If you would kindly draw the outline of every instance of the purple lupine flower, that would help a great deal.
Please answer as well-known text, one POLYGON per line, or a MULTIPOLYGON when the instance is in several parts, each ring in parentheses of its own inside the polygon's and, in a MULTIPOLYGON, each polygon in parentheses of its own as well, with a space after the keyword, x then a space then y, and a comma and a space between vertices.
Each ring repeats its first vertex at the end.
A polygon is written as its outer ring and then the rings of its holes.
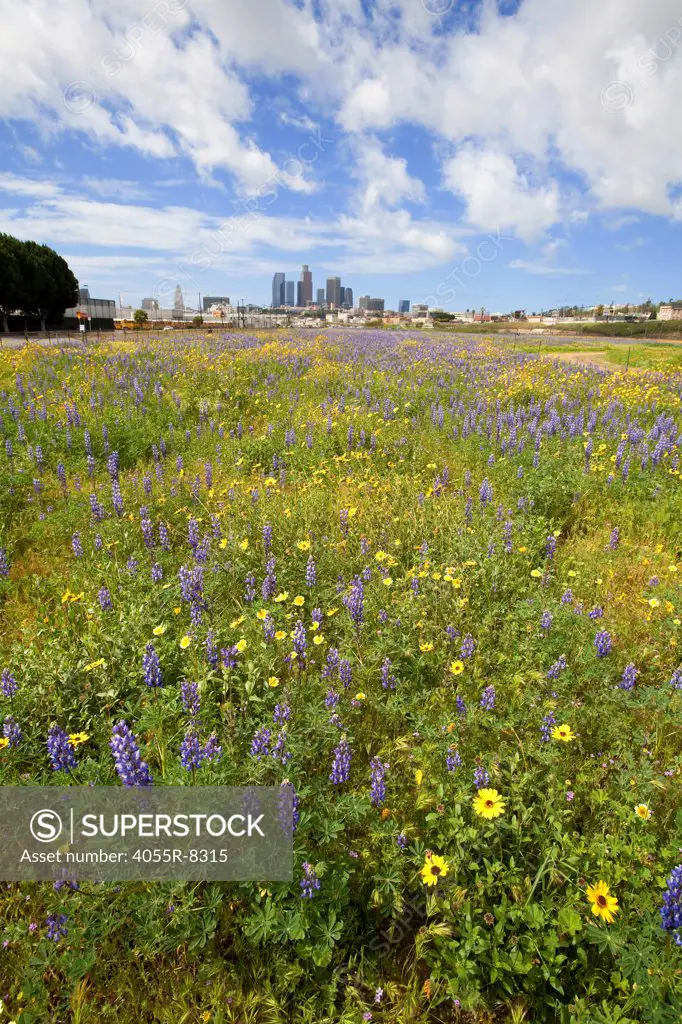
POLYGON ((272 526, 267 523, 263 525, 262 531, 263 543, 266 554, 270 549, 272 545, 272 526))
POLYGON ((116 513, 119 518, 123 515, 124 505, 119 482, 114 480, 112 483, 112 502, 116 513))
POLYGON ((245 578, 245 587, 244 600, 246 604, 251 603, 255 600, 256 592, 256 576, 252 573, 248 573, 245 578))
POLYGON ((311 588, 315 587, 317 580, 317 571, 315 562, 311 554, 308 558, 306 565, 305 581, 307 586, 311 588))
POLYGON ((77 531, 73 533, 72 540, 72 549, 75 557, 79 558, 83 556, 83 550, 80 532, 77 531))
POLYGON ((217 669, 219 662, 219 655, 217 646, 215 642, 215 638, 213 630, 209 630, 207 634, 205 644, 207 661, 209 665, 214 671, 217 669))
POLYGON ((560 655, 559 657, 548 670, 546 674, 548 679, 555 680, 558 678, 560 671, 564 670, 567 666, 567 663, 565 655, 560 655))
POLYGON ((107 469, 112 481, 118 480, 119 474, 119 455, 117 451, 112 451, 107 460, 107 469))
POLYGON ((47 749, 51 760, 53 771, 63 770, 68 772, 77 767, 77 762, 72 745, 70 744, 68 736, 58 725, 54 724, 49 728, 47 743, 47 749))
POLYGON ((473 656, 476 649, 476 644, 471 634, 467 633, 462 639, 460 647, 460 656, 465 660, 473 656))
POLYGON ((273 713, 273 720, 275 724, 282 725, 289 721, 291 714, 291 708, 285 703, 275 705, 273 713))
POLYGON ((349 510, 344 508, 345 509, 341 509, 339 514, 340 526, 341 531, 344 537, 346 537, 348 533, 349 515, 349 510))
POLYGON ((467 708, 464 699, 461 695, 457 695, 455 700, 457 713, 461 716, 465 716, 467 712, 467 708))
POLYGON ((159 542, 162 548, 166 551, 170 551, 170 543, 168 531, 167 527, 164 523, 160 523, 158 529, 159 538, 159 542))
POLYGON ((623 671, 621 681, 618 685, 622 690, 630 691, 634 688, 638 672, 634 664, 630 662, 623 671))
POLYGON ((488 786, 490 782, 490 776, 486 769, 481 766, 477 766, 474 771, 474 786, 478 789, 484 788, 488 786))
POLYGON ((275 571, 275 558, 269 558, 266 562, 266 574, 262 586, 262 596, 265 601, 272 599, 276 593, 277 587, 277 581, 275 571))
POLYGON ((3 728, 3 735, 5 739, 7 739, 11 748, 15 748, 19 746, 22 738, 21 730, 14 718, 12 716, 8 716, 4 719, 3 728))
POLYGON ((204 759, 204 752, 199 740, 198 734, 191 725, 183 737, 180 748, 180 758, 182 767, 189 771, 198 769, 201 765, 204 759))
POLYGON ((461 766, 462 760, 460 755, 456 747, 450 746, 446 755, 446 765, 447 771, 451 773, 457 770, 457 768, 461 766))
POLYGON ((53 914, 48 916, 46 920, 47 934, 47 938, 54 942, 59 942, 62 938, 67 936, 68 932, 67 924, 68 918, 66 914, 53 914))
POLYGON ((322 670, 322 678, 328 679, 334 677, 338 670, 340 660, 338 648, 330 647, 327 652, 326 663, 322 670))
POLYGON ((120 720, 113 728, 109 745, 113 755, 116 772, 124 785, 128 787, 139 786, 147 786, 152 784, 152 777, 147 763, 142 760, 137 740, 125 720, 120 720))
POLYGON ((143 537, 143 541, 146 547, 150 550, 154 547, 155 543, 152 520, 143 517, 140 524, 143 537))
POLYGON ((489 685, 484 690, 480 700, 480 705, 483 710, 491 710, 495 708, 496 694, 494 685, 489 685))
POLYGON ((204 746, 203 751, 204 760, 211 762, 220 760, 222 753, 222 748, 218 743, 216 734, 214 732, 209 738, 204 746))
POLYGON ((549 610, 545 610, 542 615, 540 619, 540 625, 541 629, 547 632, 551 627, 553 619, 553 615, 549 610))
POLYGON ((552 730, 557 723, 553 711, 550 711, 547 715, 543 717, 541 727, 540 725, 541 742, 546 743, 550 741, 551 739, 552 730))
POLYGON ((200 709, 200 698, 198 684, 196 681, 181 681, 181 698, 184 710, 194 719, 198 716, 200 709))
POLYGON ((355 576, 351 584, 349 593, 343 597, 343 602, 347 608, 354 624, 358 630, 363 623, 364 611, 364 587, 363 582, 360 576, 355 576))
POLYGON ((682 689, 682 665, 674 670, 669 685, 676 689, 682 689))
POLYGON ((384 624, 388 621, 388 615, 385 609, 381 609, 378 613, 378 618, 381 623, 384 624))
POLYGON ((272 616, 268 614, 263 621, 262 625, 264 638, 267 643, 274 639, 276 631, 275 622, 272 616))
POLYGON ((160 563, 157 562, 152 565, 150 573, 151 575, 151 579, 153 583, 160 583, 163 579, 163 569, 160 563))
POLYGON ((107 612, 113 610, 113 601, 110 592, 106 586, 102 586, 98 592, 98 600, 102 611, 107 612))
POLYGON ((260 760, 264 756, 268 755, 270 751, 271 730, 265 727, 260 727, 254 734, 252 740, 250 754, 260 760))
POLYGON ((493 500, 493 490, 491 485, 487 478, 485 478, 480 486, 479 497, 481 506, 484 507, 493 500))
POLYGON ((678 865, 672 871, 666 882, 666 890, 663 896, 663 901, 660 911, 662 929, 671 933, 677 946, 682 946, 682 865, 678 865))
POLYGON ((8 556, 5 548, 0 548, 0 578, 8 578, 9 576, 10 565, 8 556))
POLYGON ((341 659, 339 663, 339 678, 346 689, 349 687, 352 681, 352 667, 349 659, 341 659))
POLYGON ((553 535, 549 535, 546 540, 546 557, 551 560, 554 556, 556 551, 557 542, 557 538, 553 535))
POLYGON ((284 766, 291 760, 292 754, 286 751, 286 744, 287 734, 286 729, 282 729, 278 733, 274 743, 271 747, 270 752, 270 756, 275 760, 279 760, 284 766))
POLYGON ((597 606, 588 613, 588 617, 592 620, 597 620, 602 618, 604 613, 603 612, 603 608, 597 606))
POLYGON ((137 575, 139 564, 137 560, 131 556, 128 560, 126 564, 126 569, 131 576, 136 577, 137 575))
POLYGON ((384 802, 386 793, 385 775, 390 765, 386 762, 382 762, 381 757, 375 756, 370 762, 370 799, 373 806, 378 807, 384 802))
POLYGON ((400 832, 396 838, 396 844, 400 850, 404 850, 408 844, 408 840, 406 835, 404 832, 400 832))
POLYGON ((620 538, 619 535, 619 527, 614 527, 611 532, 610 537, 609 545, 609 549, 613 551, 617 550, 619 543, 620 538))
POLYGON ((228 670, 235 668, 238 662, 239 652, 236 644, 229 647, 221 649, 221 659, 223 667, 228 670))
POLYGON ((300 882, 301 894, 301 899, 312 899, 316 891, 320 889, 321 883, 317 875, 313 866, 309 862, 304 862, 302 866, 304 871, 304 876, 300 882))
POLYGON ((325 707, 330 710, 334 709, 338 706, 340 699, 339 694, 332 688, 327 691, 325 699, 325 707))
POLYGON ((4 668, 0 676, 0 690, 5 697, 11 699, 16 693, 18 689, 18 684, 15 678, 8 668, 4 668))
POLYGON ((396 678, 392 672, 392 662, 386 657, 381 667, 381 674, 382 686, 384 689, 391 690, 395 689, 396 685, 396 678))
POLYGON ((561 598, 561 604, 570 604, 573 599, 573 592, 571 588, 567 588, 564 592, 561 598))
POLYGON ((281 794, 278 810, 279 822, 286 836, 290 836, 295 832, 300 819, 299 804, 299 799, 294 787, 288 779, 284 779, 280 785, 281 794))
POLYGON ((152 642, 147 642, 143 656, 142 663, 145 684, 149 687, 154 688, 164 686, 160 660, 152 642))
POLYGON ((350 776, 350 768, 352 755, 350 746, 344 737, 334 750, 334 755, 331 773, 329 777, 330 782, 335 785, 339 785, 348 781, 350 776))
POLYGON ((311 615, 311 619, 313 623, 317 623, 319 627, 322 623, 324 616, 322 610, 317 607, 312 609, 311 615))
POLYGON ((595 637, 594 644, 598 657, 605 657, 612 651, 612 639, 608 631, 604 630, 599 630, 595 637))
POLYGON ((293 648, 301 662, 305 663, 307 647, 307 640, 305 626, 301 620, 297 620, 292 633, 293 648))

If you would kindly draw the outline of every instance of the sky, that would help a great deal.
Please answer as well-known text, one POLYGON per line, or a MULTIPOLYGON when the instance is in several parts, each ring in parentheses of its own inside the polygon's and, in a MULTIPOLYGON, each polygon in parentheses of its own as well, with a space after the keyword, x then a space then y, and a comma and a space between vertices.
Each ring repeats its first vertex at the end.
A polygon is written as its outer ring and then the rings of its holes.
POLYGON ((383 296, 389 309, 404 298, 453 311, 484 307, 491 312, 682 298, 682 6, 675 0, 303 0, 47 0, 13 0, 4 7, 0 49, 0 231, 53 245, 94 296, 136 305, 148 295, 170 306, 177 282, 193 306, 201 293, 269 305, 273 272, 298 279, 302 263, 310 264, 315 289, 335 274, 359 295, 383 296))

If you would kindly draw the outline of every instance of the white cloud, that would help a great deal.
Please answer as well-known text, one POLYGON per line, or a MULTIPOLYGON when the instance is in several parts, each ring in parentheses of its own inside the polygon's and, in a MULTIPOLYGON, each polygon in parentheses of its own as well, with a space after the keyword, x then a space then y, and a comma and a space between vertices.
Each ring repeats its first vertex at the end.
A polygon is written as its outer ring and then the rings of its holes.
POLYGON ((457 154, 444 164, 444 183, 449 189, 463 198, 466 204, 466 215, 469 222, 484 230, 497 228, 511 229, 523 240, 532 240, 559 221, 559 194, 555 182, 545 186, 532 187, 526 175, 520 172, 512 158, 500 151, 478 148, 471 144, 462 147, 457 154))
POLYGON ((421 203, 425 201, 426 192, 423 182, 409 175, 406 160, 387 155, 378 140, 370 137, 360 139, 356 147, 353 175, 360 183, 358 198, 362 212, 369 213, 379 207, 396 207, 404 200, 421 203))

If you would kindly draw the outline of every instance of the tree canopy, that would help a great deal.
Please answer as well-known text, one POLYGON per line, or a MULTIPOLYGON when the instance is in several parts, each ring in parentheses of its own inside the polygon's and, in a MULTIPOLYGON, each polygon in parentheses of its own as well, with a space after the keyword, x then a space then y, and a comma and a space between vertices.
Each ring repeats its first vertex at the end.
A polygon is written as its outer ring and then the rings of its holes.
POLYGON ((21 241, 10 235, 0 233, 0 314, 5 332, 8 332, 8 319, 11 314, 18 312, 39 318, 44 331, 48 319, 61 319, 66 308, 75 305, 78 300, 78 282, 65 260, 49 246, 30 241, 21 241))

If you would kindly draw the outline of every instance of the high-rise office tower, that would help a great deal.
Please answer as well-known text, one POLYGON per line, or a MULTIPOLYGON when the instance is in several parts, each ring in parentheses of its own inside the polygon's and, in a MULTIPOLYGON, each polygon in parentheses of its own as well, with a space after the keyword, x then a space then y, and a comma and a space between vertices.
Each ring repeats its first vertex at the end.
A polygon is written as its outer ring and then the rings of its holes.
POLYGON ((300 281, 301 285, 301 301, 298 305, 305 306, 313 301, 313 287, 312 274, 309 270, 308 265, 303 265, 302 268, 300 281))
POLYGON ((285 284, 285 306, 293 307, 295 303, 295 282, 292 280, 287 280, 285 284))
POLYGON ((410 300, 400 300, 398 309, 399 313, 410 313, 410 300))
POLYGON ((323 306, 325 303, 325 292, 324 288, 318 288, 316 293, 317 297, 316 301, 318 306, 323 306))
POLYGON ((345 289, 342 285, 339 290, 339 305, 342 306, 345 302, 345 289))
POLYGON ((278 272, 273 275, 272 288, 272 302, 271 304, 273 308, 279 308, 285 304, 285 274, 278 272))
POLYGON ((339 308, 340 302, 341 279, 338 277, 328 277, 326 283, 326 297, 327 305, 333 304, 335 308, 339 308))
POLYGON ((296 301, 296 305, 299 309, 305 306, 305 300, 303 294, 304 284, 302 280, 297 281, 297 287, 296 291, 297 295, 296 301))
POLYGON ((384 298, 379 298, 371 297, 368 301, 366 308, 370 311, 384 311, 384 298))
POLYGON ((359 310, 367 310, 370 299, 370 295, 365 296, 360 296, 359 301, 358 299, 359 305, 359 310))
POLYGON ((347 286, 344 290, 344 304, 352 308, 353 306, 353 289, 347 286))

